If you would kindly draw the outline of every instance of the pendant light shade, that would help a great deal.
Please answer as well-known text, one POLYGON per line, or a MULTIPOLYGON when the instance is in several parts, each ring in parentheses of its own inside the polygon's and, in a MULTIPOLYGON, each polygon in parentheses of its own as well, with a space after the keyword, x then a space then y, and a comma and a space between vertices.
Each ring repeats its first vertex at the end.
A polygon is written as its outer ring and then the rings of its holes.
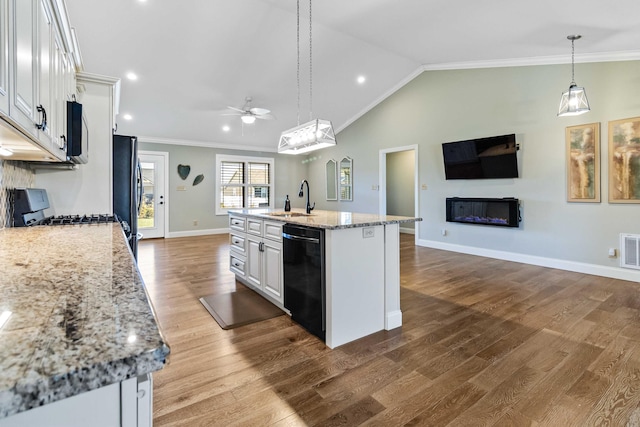
POLYGON ((560 102, 558 113, 558 117, 579 115, 590 111, 590 108, 584 87, 578 87, 575 82, 574 75, 574 42, 582 37, 580 35, 570 35, 566 37, 572 42, 572 57, 571 61, 572 67, 572 80, 568 90, 563 93, 560 102))
POLYGON ((316 119, 283 132, 280 138, 278 149, 278 153, 289 154, 302 154, 319 149, 331 146, 336 145, 335 134, 331 122, 327 120, 316 119))
POLYGON ((310 121, 301 125, 300 122, 300 0, 297 0, 297 92, 298 102, 297 109, 298 119, 297 126, 282 132, 278 146, 278 153, 287 154, 302 154, 323 148, 336 145, 335 133, 332 125, 329 120, 317 119, 312 119, 312 19, 312 9, 311 0, 309 0, 309 89, 310 121))

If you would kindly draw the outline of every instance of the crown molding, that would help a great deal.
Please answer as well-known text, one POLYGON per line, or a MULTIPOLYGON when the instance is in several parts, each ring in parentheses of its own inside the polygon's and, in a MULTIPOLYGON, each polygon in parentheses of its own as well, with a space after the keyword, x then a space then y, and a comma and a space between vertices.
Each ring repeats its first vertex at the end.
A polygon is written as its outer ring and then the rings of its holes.
MULTIPOLYGON (((571 63, 571 59, 569 55, 558 55, 554 56, 534 57, 510 59, 483 61, 458 62, 435 64, 426 64, 421 67, 423 71, 470 69, 493 68, 527 66, 550 65, 566 64, 571 63)), ((575 55, 575 63, 587 63, 610 62, 640 60, 640 51, 621 51, 619 52, 610 52, 594 53, 575 55)))
POLYGON ((225 149, 237 151, 277 152, 277 148, 267 148, 259 146, 255 146, 243 145, 241 149, 237 145, 231 144, 202 141, 197 141, 181 139, 172 139, 149 136, 138 136, 137 138, 139 142, 158 144, 173 145, 199 147, 225 149))
MULTIPOLYGON (((571 62, 569 55, 560 55, 556 56, 534 57, 501 60, 481 61, 458 62, 435 64, 423 64, 379 97, 341 125, 335 128, 336 134, 342 131, 400 89, 425 71, 435 71, 490 68, 530 66, 566 64, 571 62)), ((575 63, 591 63, 625 61, 640 60, 640 51, 621 51, 619 52, 609 52, 575 55, 575 63)))
POLYGON ((83 72, 76 73, 76 78, 79 83, 85 83, 87 82, 92 83, 107 84, 116 85, 121 80, 118 78, 91 73, 83 72))

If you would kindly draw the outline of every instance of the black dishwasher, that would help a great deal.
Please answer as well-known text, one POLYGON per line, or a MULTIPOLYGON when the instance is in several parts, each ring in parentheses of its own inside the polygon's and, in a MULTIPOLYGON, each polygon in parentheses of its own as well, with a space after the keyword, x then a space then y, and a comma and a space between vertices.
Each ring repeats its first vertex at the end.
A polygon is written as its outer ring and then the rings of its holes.
POLYGON ((325 259, 324 230, 320 229, 289 224, 284 224, 283 229, 284 300, 284 306, 290 311, 293 320, 324 341, 326 328, 325 315, 325 259))

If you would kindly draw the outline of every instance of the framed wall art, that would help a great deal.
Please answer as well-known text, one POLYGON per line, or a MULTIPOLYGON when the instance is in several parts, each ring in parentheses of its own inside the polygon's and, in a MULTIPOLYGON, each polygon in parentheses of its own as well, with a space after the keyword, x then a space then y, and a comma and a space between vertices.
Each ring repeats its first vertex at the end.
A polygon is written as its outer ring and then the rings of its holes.
POLYGON ((601 201, 600 196, 600 123, 592 123, 581 125, 566 127, 566 134, 567 188, 567 200, 570 202, 592 202, 597 203, 601 201))
POLYGON ((609 121, 608 137, 609 141, 608 149, 609 187, 609 203, 640 203, 640 117, 609 121))

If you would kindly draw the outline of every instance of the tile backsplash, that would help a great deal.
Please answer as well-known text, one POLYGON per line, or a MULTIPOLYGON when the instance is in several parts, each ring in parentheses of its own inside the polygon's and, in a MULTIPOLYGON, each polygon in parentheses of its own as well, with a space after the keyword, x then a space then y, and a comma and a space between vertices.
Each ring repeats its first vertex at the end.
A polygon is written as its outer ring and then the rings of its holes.
POLYGON ((33 170, 28 167, 28 164, 18 161, 14 161, 0 160, 0 229, 11 226, 12 222, 11 218, 12 212, 10 200, 10 190, 17 188, 28 188, 33 187, 35 179, 35 174, 33 170))

